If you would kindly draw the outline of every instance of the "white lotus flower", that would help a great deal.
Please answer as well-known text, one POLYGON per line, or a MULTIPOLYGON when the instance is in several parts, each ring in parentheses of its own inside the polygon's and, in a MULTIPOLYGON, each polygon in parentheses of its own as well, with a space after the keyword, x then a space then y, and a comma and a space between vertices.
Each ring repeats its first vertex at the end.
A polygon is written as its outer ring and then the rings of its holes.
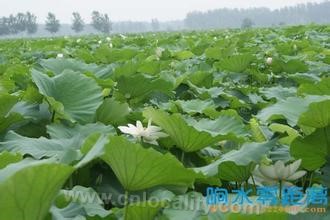
POLYGON ((286 166, 285 165, 283 161, 277 161, 274 165, 266 166, 268 165, 263 165, 257 166, 255 170, 253 171, 253 175, 261 179, 263 184, 270 185, 274 185, 280 183, 284 184, 285 185, 292 185, 289 181, 294 181, 300 178, 306 174, 306 171, 297 171, 301 163, 301 159, 300 159, 286 166))
POLYGON ((125 35, 121 34, 118 35, 123 39, 126 39, 127 37, 125 35))
POLYGON ((112 38, 108 37, 107 36, 106 41, 110 42, 112 40, 110 39, 112 38))
POLYGON ((212 39, 216 40, 219 38, 215 37, 212 39))
POLYGON ((159 47, 157 47, 155 51, 156 56, 159 58, 161 57, 164 50, 163 48, 159 47))
POLYGON ((77 43, 80 43, 81 41, 80 37, 79 39, 76 40, 77 43))
POLYGON ((272 57, 268 57, 266 60, 266 63, 269 65, 271 65, 273 60, 272 57))
POLYGON ((112 48, 113 48, 113 44, 111 43, 109 43, 109 47, 112 48))
POLYGON ((102 41, 100 40, 99 39, 98 44, 102 44, 102 41))
POLYGON ((120 126, 118 127, 121 132, 131 135, 139 141, 143 140, 144 142, 152 144, 157 145, 156 139, 163 137, 167 137, 168 135, 162 132, 160 127, 151 125, 151 120, 148 121, 148 125, 145 129, 143 126, 141 122, 142 121, 137 121, 135 127, 133 124, 129 124, 126 126, 120 126))
POLYGON ((63 58, 65 56, 61 53, 59 53, 58 55, 57 53, 57 58, 63 58))

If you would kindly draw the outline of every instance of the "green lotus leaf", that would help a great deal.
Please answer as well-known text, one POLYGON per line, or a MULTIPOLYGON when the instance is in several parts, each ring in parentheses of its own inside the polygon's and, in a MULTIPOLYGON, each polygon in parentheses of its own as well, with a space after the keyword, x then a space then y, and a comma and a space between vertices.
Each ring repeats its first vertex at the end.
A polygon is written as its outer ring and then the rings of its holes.
POLYGON ((153 92, 158 91, 166 94, 171 95, 174 88, 174 81, 166 76, 162 77, 156 77, 150 76, 143 74, 135 74, 128 76, 122 76, 118 79, 117 84, 117 89, 125 98, 130 99, 136 99, 136 101, 141 101, 153 92))
POLYGON ((69 190, 61 190, 59 194, 56 199, 56 204, 51 207, 50 211, 53 220, 74 219, 80 217, 85 219, 86 215, 92 217, 97 216, 103 218, 107 217, 110 213, 110 211, 104 209, 103 202, 97 193, 93 188, 88 188, 81 186, 76 186, 69 190))
POLYGON ((290 150, 291 155, 297 159, 302 159, 302 163, 301 166, 305 169, 312 171, 316 170, 322 166, 326 163, 326 158, 330 153, 330 126, 325 128, 320 128, 311 134, 305 137, 298 137, 293 141, 291 145, 290 150))
POLYGON ((12 163, 15 163, 21 161, 23 158, 21 154, 16 154, 10 153, 6 151, 4 151, 0 153, 0 170, 7 166, 8 165, 12 163))
POLYGON ((61 74, 51 78, 44 74, 36 70, 32 70, 32 76, 33 80, 39 88, 39 92, 44 95, 52 107, 60 116, 70 120, 79 122, 80 123, 88 123, 93 121, 97 109, 102 103, 102 93, 101 89, 94 80, 76 72, 65 71, 61 74))
POLYGON ((109 124, 118 125, 125 123, 127 121, 126 117, 128 116, 130 112, 130 108, 128 104, 124 102, 125 103, 122 103, 118 101, 113 98, 107 98, 98 109, 96 113, 96 120, 101 122, 105 124, 109 124))
POLYGON ((183 100, 179 100, 175 101, 181 108, 183 111, 189 114, 203 113, 205 109, 211 108, 215 108, 215 105, 213 101, 211 100, 206 101, 197 99, 193 99, 195 100, 189 100, 185 101, 183 100))
POLYGON ((287 125, 275 123, 274 123, 270 125, 269 128, 271 131, 281 133, 285 133, 289 136, 285 137, 283 137, 279 139, 279 142, 283 144, 290 145, 294 139, 300 136, 298 131, 294 129, 287 125))
POLYGON ((82 125, 78 124, 71 126, 66 126, 62 124, 58 124, 55 123, 47 125, 47 132, 50 136, 52 139, 71 138, 77 137, 77 136, 82 139, 86 138, 89 135, 93 133, 110 134, 114 134, 116 133, 115 129, 111 126, 107 126, 103 124, 99 123, 94 123, 82 125))
POLYGON ((289 125, 293 126, 297 125, 299 118, 301 114, 307 111, 310 104, 314 102, 318 102, 329 99, 329 96, 307 96, 303 98, 297 97, 291 97, 280 101, 275 104, 265 108, 259 112, 257 116, 260 120, 265 121, 277 119, 281 119, 285 118, 287 121, 289 125))
POLYGON ((143 114, 146 118, 152 119, 152 121, 161 127, 170 137, 175 143, 177 147, 181 149, 186 152, 192 152, 197 151, 217 142, 221 140, 237 140, 247 135, 245 131, 243 123, 236 118, 232 116, 228 115, 221 115, 218 119, 214 120, 203 119, 197 122, 193 119, 186 120, 179 114, 175 114, 169 115, 161 110, 157 110, 150 108, 145 110, 143 114))
POLYGON ((125 207, 123 211, 125 212, 126 211, 127 216, 124 218, 129 220, 131 220, 129 219, 140 220, 154 220, 157 214, 162 208, 165 204, 162 202, 145 201, 143 202, 142 202, 130 204, 126 207, 125 207), (125 210, 126 208, 127 210, 127 211, 125 210))
POLYGON ((108 163, 126 191, 135 191, 149 188, 154 186, 165 185, 187 186, 191 186, 195 179, 195 173, 191 170, 186 169, 173 155, 168 153, 164 155, 151 148, 145 150, 141 145, 132 143, 127 140, 123 137, 113 136, 105 147, 105 153, 101 158, 107 163, 108 163))
POLYGON ((37 159, 40 159, 44 157, 55 157, 59 159, 62 159, 70 155, 70 160, 72 161, 80 158, 80 154, 79 149, 82 141, 79 137, 75 137, 68 139, 64 138, 60 139, 48 139, 44 137, 36 138, 31 138, 22 136, 10 130, 5 137, 4 141, 0 142, 0 146, 1 146, 3 150, 7 150, 13 152, 17 152, 23 155, 30 155, 37 159))
POLYGON ((324 78, 319 82, 314 84, 310 83, 303 84, 299 87, 298 92, 300 94, 320 95, 330 95, 330 78, 324 78))
POLYGON ((325 101, 310 104, 308 110, 301 115, 298 122, 299 125, 307 126, 315 128, 321 128, 326 127, 330 125, 330 99, 325 101))
POLYGON ((178 51, 180 52, 176 52, 174 55, 174 57, 178 59, 179 60, 186 60, 191 58, 195 55, 190 51, 178 51))
POLYGON ((251 62, 252 62, 254 58, 252 55, 248 54, 244 54, 242 55, 236 55, 226 58, 223 59, 215 64, 216 67, 221 70, 225 70, 227 71, 240 73, 245 71, 249 66, 251 62))
POLYGON ((1 102, 0 109, 0 133, 3 132, 11 126, 11 125, 21 121, 25 119, 19 114, 14 112, 10 112, 14 105, 18 102, 18 98, 14 96, 7 94, 0 94, 0 104, 1 102))
POLYGON ((282 63, 283 71, 288 73, 291 74, 300 72, 301 73, 307 72, 309 68, 308 69, 308 65, 304 63, 304 62, 300 60, 293 59, 283 64, 282 63))
POLYGON ((282 87, 280 84, 279 86, 268 88, 261 88, 260 90, 261 94, 262 94, 268 99, 276 98, 278 100, 284 100, 290 97, 292 97, 296 95, 297 89, 293 87, 288 87, 290 88, 282 87))
POLYGON ((130 48, 126 48, 116 49, 103 46, 102 46, 95 51, 94 56, 94 60, 97 62, 105 63, 106 64, 113 63, 119 61, 123 61, 130 60, 135 56, 139 53, 138 52, 136 49, 130 48))
POLYGON ((274 147, 277 140, 275 139, 270 141, 261 143, 246 143, 238 150, 233 150, 225 154, 219 159, 213 162, 208 165, 203 167, 195 168, 193 169, 197 172, 200 172, 207 176, 214 176, 218 174, 218 166, 222 163, 228 161, 236 162, 234 163, 237 165, 242 166, 246 166, 250 164, 251 162, 258 163, 259 163, 263 156, 267 153, 274 147))
POLYGON ((252 162, 245 166, 241 165, 237 165, 235 162, 231 161, 225 161, 221 163, 218 168, 218 174, 220 179, 222 180, 231 181, 235 181, 241 183, 249 179, 254 168, 255 168, 255 164, 252 162))
POLYGON ((28 160, 24 160, 14 164, 9 165, 0 171, 0 210, 1 208, 0 219, 13 220, 44 220, 50 209, 52 202, 62 186, 73 171, 72 167, 66 165, 54 163, 48 160, 34 161, 28 160))
POLYGON ((60 59, 52 58, 50 59, 44 59, 40 61, 40 65, 47 70, 48 70, 57 75, 61 74, 64 70, 69 70, 77 72, 81 72, 83 73, 90 72, 94 74, 98 77, 103 77, 110 74, 107 73, 111 72, 111 71, 110 67, 107 67, 99 66, 95 64, 87 64, 78 60, 72 59, 60 59))

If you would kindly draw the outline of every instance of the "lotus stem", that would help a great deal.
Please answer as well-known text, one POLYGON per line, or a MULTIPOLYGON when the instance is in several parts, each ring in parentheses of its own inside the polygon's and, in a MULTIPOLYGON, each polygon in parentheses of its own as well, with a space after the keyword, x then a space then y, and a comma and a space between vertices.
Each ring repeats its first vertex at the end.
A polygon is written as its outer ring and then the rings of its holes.
POLYGON ((254 189, 255 194, 257 192, 256 185, 253 175, 251 175, 251 177, 253 184, 254 188, 253 186, 254 189))
POLYGON ((129 206, 128 208, 129 204, 129 193, 126 189, 125 194, 125 202, 124 206, 125 204, 124 209, 125 209, 124 212, 124 220, 128 220, 128 210, 129 206))
POLYGON ((186 152, 182 151, 181 157, 181 161, 184 165, 184 161, 185 153, 186 152))
POLYGON ((55 113, 56 115, 55 110, 53 110, 51 120, 51 122, 54 122, 55 118, 55 113))
POLYGON ((281 201, 282 197, 282 180, 280 180, 279 183, 279 198, 281 201))
POLYGON ((313 172, 310 173, 309 181, 308 188, 310 188, 312 183, 313 177, 313 172))

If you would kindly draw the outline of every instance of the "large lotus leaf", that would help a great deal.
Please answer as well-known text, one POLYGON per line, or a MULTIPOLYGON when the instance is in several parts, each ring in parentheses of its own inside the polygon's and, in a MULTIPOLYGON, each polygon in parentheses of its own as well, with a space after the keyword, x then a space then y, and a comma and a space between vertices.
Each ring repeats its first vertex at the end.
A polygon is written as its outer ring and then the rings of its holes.
POLYGON ((299 125, 307 126, 316 128, 320 128, 327 127, 330 123, 330 99, 325 101, 310 104, 308 110, 301 115, 298 122, 299 125))
POLYGON ((82 123, 86 123, 90 122, 94 119, 95 113, 97 109, 102 103, 102 93, 101 89, 94 80, 83 75, 75 72, 68 71, 64 71, 63 73, 52 78, 48 77, 47 75, 35 70, 32 70, 32 76, 33 80, 39 88, 40 93, 44 95, 48 100, 56 112, 68 119, 82 123))
POLYGON ((297 137, 292 143, 290 149, 291 155, 297 159, 302 159, 302 167, 310 171, 313 171, 319 168, 325 164, 327 155, 330 153, 330 127, 322 128, 318 129, 310 135, 305 137, 297 137))
POLYGON ((252 162, 249 164, 245 166, 243 165, 237 165, 235 162, 231 161, 225 161, 221 163, 218 168, 218 173, 219 177, 221 180, 232 181, 240 182, 241 183, 245 181, 250 177, 253 170, 255 166, 256 165, 252 162))
POLYGON ((8 77, 0 77, 0 93, 4 93, 14 90, 15 86, 15 82, 13 81, 8 77))
POLYGON ((100 157, 104 154, 104 147, 109 141, 109 140, 108 136, 103 134, 95 133, 96 134, 91 134, 85 141, 81 148, 81 152, 84 156, 83 157, 74 167, 78 168, 82 167, 87 164, 91 161, 100 157))
POLYGON ((131 48, 126 48, 116 49, 103 46, 95 50, 94 57, 97 62, 107 63, 106 64, 115 62, 120 61, 125 61, 130 60, 139 52, 135 49, 131 48))
POLYGON ((143 61, 139 63, 139 65, 138 72, 143 73, 145 73, 153 75, 159 74, 159 73, 161 70, 161 65, 159 61, 143 61))
POLYGON ((260 125, 258 121, 254 118, 251 118, 249 122, 251 132, 252 140, 256 142, 265 142, 267 139, 267 137, 260 125))
POLYGON ((180 52, 176 52, 174 55, 174 57, 180 60, 192 59, 191 58, 195 55, 190 51, 179 51, 180 52))
POLYGON ((276 98, 278 100, 284 100, 290 97, 292 97, 296 95, 297 89, 293 87, 288 87, 290 88, 282 87, 280 84, 279 86, 267 88, 260 88, 260 93, 262 94, 268 99, 276 98))
POLYGON ((228 139, 237 139, 237 136, 242 136, 245 134, 244 129, 244 125, 238 120, 233 117, 226 116, 220 117, 213 121, 204 119, 198 122, 197 122, 192 119, 188 122, 179 114, 168 115, 168 114, 160 110, 155 110, 150 108, 143 112, 143 115, 148 118, 151 119, 165 131, 175 143, 177 147, 181 149, 186 152, 192 152, 197 151, 204 148, 221 140, 228 139))
POLYGON ((24 160, 14 164, 9 165, 0 171, 0 195, 1 193, 0 202, 0 219, 13 220, 44 220, 48 212, 55 197, 62 186, 73 171, 72 167, 66 165, 54 163, 48 160, 36 161, 24 160))
POLYGON ((201 98, 205 99, 210 98, 216 98, 220 96, 225 94, 224 89, 220 87, 214 87, 208 88, 208 89, 203 87, 201 88, 195 85, 188 81, 188 84, 189 86, 192 90, 195 93, 201 98))
POLYGON ((204 131, 209 133, 213 136, 223 136, 222 139, 229 140, 238 140, 243 138, 249 135, 245 128, 245 126, 243 123, 241 118, 237 114, 234 110, 224 110, 218 114, 218 116, 215 120, 203 119, 197 121, 192 118, 186 118, 187 123, 197 129, 199 131, 204 131))
POLYGON ((115 134, 116 133, 115 129, 111 126, 107 126, 103 124, 99 123, 95 123, 87 124, 83 125, 77 124, 71 127, 60 124, 52 123, 54 124, 47 125, 47 132, 50 136, 51 138, 56 139, 67 138, 71 138, 79 136, 82 139, 86 138, 89 135, 93 133, 111 134, 115 134))
POLYGON ((80 186, 76 186, 69 190, 61 190, 59 194, 56 199, 56 204, 51 207, 50 211, 53 220, 65 220, 76 219, 79 217, 86 219, 85 217, 90 216, 90 217, 97 216, 104 218, 110 214, 110 211, 104 209, 102 200, 94 189, 80 186))
POLYGON ((205 54, 206 58, 210 59, 219 60, 223 57, 222 52, 221 54, 221 49, 223 48, 219 47, 209 47, 211 48, 207 48, 205 51, 205 54))
POLYGON ((320 95, 330 95, 330 78, 324 78, 319 82, 315 84, 310 83, 308 84, 303 84, 299 87, 298 92, 298 93, 303 94, 320 95))
POLYGON ((222 163, 226 161, 231 161, 235 162, 236 165, 246 166, 252 162, 257 163, 261 160, 262 156, 266 154, 275 146, 276 140, 272 140, 272 141, 260 143, 246 143, 238 150, 233 150, 225 154, 219 159, 206 166, 193 169, 197 172, 202 172, 204 175, 209 176, 213 176, 217 175, 218 171, 218 166, 222 163))
POLYGON ((51 117, 47 104, 32 104, 27 102, 21 101, 15 104, 10 111, 9 114, 12 113, 16 113, 21 115, 25 119, 29 119, 34 121, 45 120, 49 120, 51 117))
POLYGON ((110 165, 112 169, 126 191, 136 191, 146 189, 154 186, 163 185, 191 186, 194 181, 196 176, 194 172, 185 168, 173 155, 168 153, 164 155, 151 148, 145 150, 141 145, 132 143, 127 140, 123 137, 114 136, 110 138, 110 142, 105 147, 105 153, 101 158, 110 165))
POLYGON ((179 100, 175 101, 182 109, 185 112, 190 114, 203 113, 204 110, 210 108, 215 108, 215 105, 213 101, 211 100, 206 101, 204 100, 195 99, 193 100, 186 100, 188 101, 183 100, 179 100))
POLYGON ((265 121, 283 118, 287 119, 288 124, 292 126, 293 126, 297 125, 299 118, 301 114, 307 111, 310 104, 314 102, 318 102, 329 99, 330 97, 328 96, 307 96, 303 98, 299 97, 291 97, 280 101, 275 104, 265 108, 259 112, 257 116, 260 120, 265 121))
POLYGON ((10 153, 6 151, 0 153, 0 170, 7 166, 9 164, 18 162, 22 160, 24 158, 21 156, 23 155, 10 153))
POLYGON ((274 123, 270 125, 269 128, 271 131, 281 133, 286 133, 288 136, 280 138, 279 141, 282 144, 290 145, 294 139, 298 137, 299 136, 299 132, 296 130, 287 125, 275 123, 274 123))
POLYGON ((44 68, 52 72, 56 75, 62 74, 61 73, 65 70, 70 70, 83 73, 90 72, 94 73, 96 76, 101 77, 106 75, 111 71, 110 67, 99 66, 95 64, 87 64, 78 60, 72 59, 58 59, 52 58, 50 59, 44 59, 40 61, 40 65, 44 68))
POLYGON ((250 64, 253 60, 253 56, 249 54, 244 54, 242 55, 235 55, 224 59, 216 63, 215 62, 215 66, 219 69, 228 71, 240 73, 244 71, 248 68, 250 64))
POLYGON ((17 122, 19 122, 23 120, 23 117, 19 114, 15 112, 10 112, 10 111, 14 105, 18 102, 18 98, 14 96, 7 94, 0 94, 0 104, 1 102, 0 109, 0 133, 4 131, 8 128, 13 124, 17 122))
MULTIPOLYGON (((209 219, 204 215, 207 214, 207 206, 205 197, 200 193, 194 192, 190 192, 188 193, 183 195, 179 195, 173 198, 172 198, 170 202, 162 212, 162 219, 180 220, 187 219, 209 219)), ((218 218, 221 219, 223 218, 218 218)))
POLYGON ((96 115, 96 120, 101 122, 105 124, 110 124, 119 125, 125 122, 126 122, 126 117, 129 115, 130 111, 129 105, 126 103, 122 103, 118 101, 113 98, 108 98, 110 99, 105 99, 103 103, 98 109, 96 115))
POLYGON ((189 82, 199 87, 205 87, 209 88, 213 85, 214 75, 213 77, 213 72, 209 71, 199 71, 189 74, 187 74, 184 80, 184 82, 189 82))
POLYGON ((3 117, 7 115, 7 114, 11 109, 18 101, 18 97, 3 93, 4 94, 0 94, 0 99, 1 103, 0 108, 0 116, 3 117))
POLYGON ((147 201, 143 202, 135 203, 129 205, 123 209, 128 209, 123 211, 125 212, 126 210, 127 217, 126 215, 125 219, 130 220, 154 220, 157 214, 162 208, 165 204, 162 202, 147 201))
POLYGON ((308 65, 303 62, 304 61, 294 59, 292 60, 291 60, 286 63, 282 64, 282 69, 283 67, 284 72, 290 73, 291 74, 301 72, 299 73, 307 72, 308 70, 308 65))
POLYGON ((117 87, 118 91, 128 99, 134 99, 141 100, 153 92, 156 91, 162 92, 166 94, 171 95, 172 92, 174 88, 174 81, 166 76, 162 77, 155 77, 143 74, 133 74, 135 75, 126 76, 122 76, 118 79, 117 83, 117 87))
POLYGON ((2 150, 7 150, 13 152, 18 152, 24 155, 30 155, 37 159, 45 157, 55 157, 59 159, 65 158, 70 154, 70 160, 72 161, 80 158, 79 148, 81 144, 82 140, 78 137, 67 139, 64 138, 60 139, 48 139, 44 137, 36 138, 31 138, 22 136, 10 130, 5 137, 4 141, 0 143, 2 150))

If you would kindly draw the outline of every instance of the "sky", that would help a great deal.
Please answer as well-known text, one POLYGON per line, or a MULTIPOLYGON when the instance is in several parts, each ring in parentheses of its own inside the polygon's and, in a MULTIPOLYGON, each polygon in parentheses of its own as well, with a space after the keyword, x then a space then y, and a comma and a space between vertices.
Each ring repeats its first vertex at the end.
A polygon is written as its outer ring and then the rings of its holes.
POLYGON ((29 11, 35 14, 38 18, 38 23, 44 23, 46 16, 49 11, 55 13, 62 23, 71 23, 71 16, 73 11, 78 11, 82 16, 86 22, 90 22, 91 12, 96 9, 102 13, 108 13, 112 21, 125 21, 129 20, 134 21, 149 21, 153 18, 156 18, 161 21, 167 21, 180 19, 184 19, 187 13, 193 11, 205 11, 224 7, 231 8, 267 7, 273 9, 293 5, 300 3, 315 2, 321 2, 325 0, 94 0, 90 1, 84 0, 0 0, 0 16, 7 16, 13 13, 29 11))

